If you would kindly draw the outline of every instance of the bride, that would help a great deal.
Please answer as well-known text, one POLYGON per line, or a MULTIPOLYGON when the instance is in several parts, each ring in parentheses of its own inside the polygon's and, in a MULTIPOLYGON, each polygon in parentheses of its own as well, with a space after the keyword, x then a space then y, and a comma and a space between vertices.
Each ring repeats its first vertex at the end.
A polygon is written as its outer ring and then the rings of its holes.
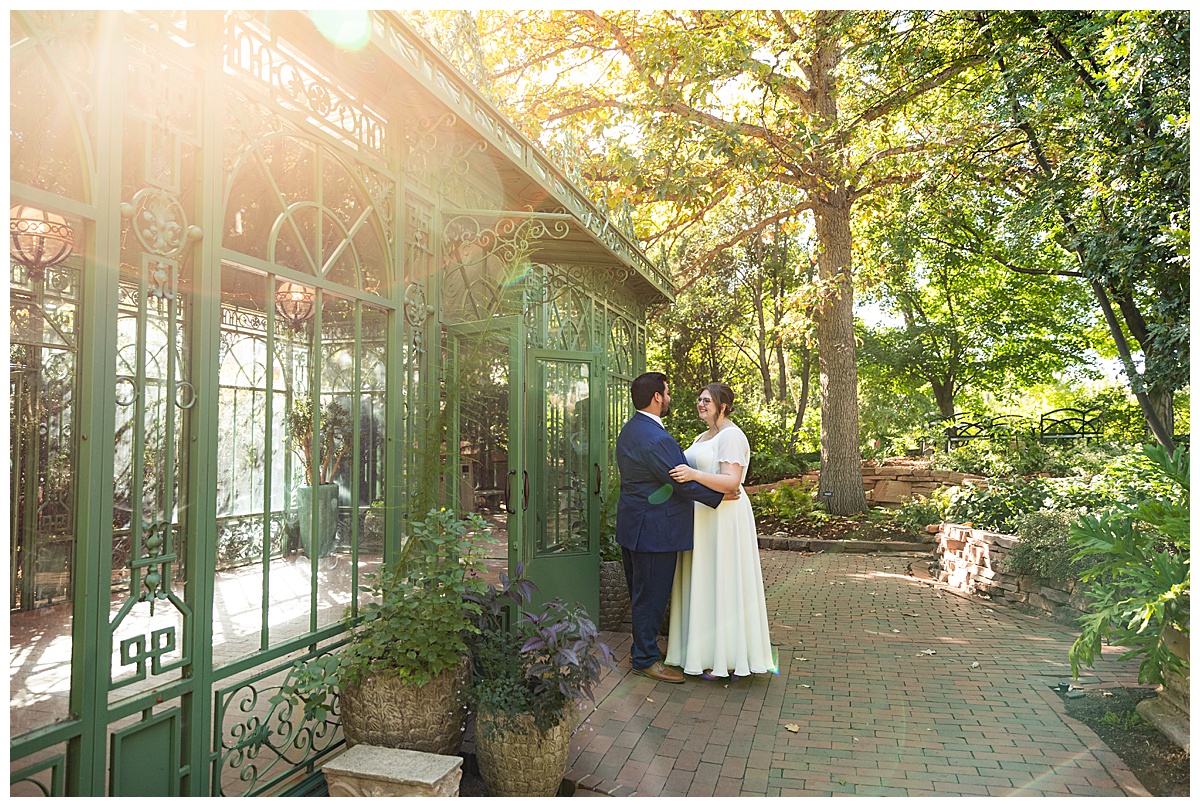
MULTIPOLYGON (((712 679, 776 671, 776 664, 772 654, 754 517, 749 499, 743 494, 736 499, 724 501, 716 508, 695 507, 694 550, 679 552, 671 598, 669 637, 665 664, 682 667, 684 673, 712 679)), ((728 419, 733 407, 733 391, 724 383, 710 383, 700 391, 697 401, 698 416, 709 426, 684 453, 689 464, 675 466, 670 475, 678 482, 693 481, 725 493, 740 490, 750 459, 750 445, 743 431, 728 419)))

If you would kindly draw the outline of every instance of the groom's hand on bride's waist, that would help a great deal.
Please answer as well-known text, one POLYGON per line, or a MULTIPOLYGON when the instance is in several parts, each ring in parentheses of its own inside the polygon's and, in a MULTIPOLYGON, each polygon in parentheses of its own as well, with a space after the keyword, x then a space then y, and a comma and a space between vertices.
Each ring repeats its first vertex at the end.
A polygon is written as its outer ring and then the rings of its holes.
POLYGON ((740 496, 740 490, 735 490, 725 494, 723 498, 723 501, 737 500, 740 496))

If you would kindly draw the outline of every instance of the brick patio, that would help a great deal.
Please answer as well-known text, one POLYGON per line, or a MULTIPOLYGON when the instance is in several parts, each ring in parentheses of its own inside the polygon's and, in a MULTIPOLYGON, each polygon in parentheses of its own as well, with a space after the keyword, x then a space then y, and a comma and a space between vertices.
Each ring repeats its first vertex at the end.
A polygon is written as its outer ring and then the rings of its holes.
MULTIPOLYGON (((569 776, 579 787, 577 794, 704 796, 952 795, 1097 796, 1149 795, 1121 760, 1086 727, 1067 716, 1051 685, 1071 679, 1067 651, 1075 636, 1069 628, 949 592, 928 580, 928 554, 816 554, 764 549, 762 562, 780 674, 724 683, 690 679, 676 686, 629 674, 629 635, 610 633, 620 668, 605 675, 597 707, 573 737, 569 776)), ((1136 662, 1115 662, 1116 652, 1108 652, 1076 685, 1090 687, 1136 685, 1136 662)))

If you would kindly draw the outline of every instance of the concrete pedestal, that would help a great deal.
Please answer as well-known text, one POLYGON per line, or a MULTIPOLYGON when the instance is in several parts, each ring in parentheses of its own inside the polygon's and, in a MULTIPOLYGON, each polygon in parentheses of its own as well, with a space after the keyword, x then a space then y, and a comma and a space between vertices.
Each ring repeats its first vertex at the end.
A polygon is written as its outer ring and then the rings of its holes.
POLYGON ((408 796, 457 797, 461 778, 462 758, 401 749, 394 749, 360 744, 353 747, 323 767, 330 797, 361 796, 408 796))

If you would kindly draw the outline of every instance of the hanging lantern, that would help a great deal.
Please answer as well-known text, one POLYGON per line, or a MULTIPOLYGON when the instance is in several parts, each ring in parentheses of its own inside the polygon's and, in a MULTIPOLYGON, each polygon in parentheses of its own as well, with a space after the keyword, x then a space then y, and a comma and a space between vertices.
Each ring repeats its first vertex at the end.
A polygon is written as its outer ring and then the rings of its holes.
POLYGON ((275 305, 277 315, 289 323, 294 330, 299 331, 305 322, 312 318, 315 310, 316 294, 314 290, 297 283, 285 282, 280 285, 275 296, 275 305))
POLYGON ((12 259, 25 266, 31 278, 40 278, 46 268, 63 263, 71 254, 74 241, 74 231, 62 216, 27 205, 15 205, 10 208, 10 254, 12 259))

